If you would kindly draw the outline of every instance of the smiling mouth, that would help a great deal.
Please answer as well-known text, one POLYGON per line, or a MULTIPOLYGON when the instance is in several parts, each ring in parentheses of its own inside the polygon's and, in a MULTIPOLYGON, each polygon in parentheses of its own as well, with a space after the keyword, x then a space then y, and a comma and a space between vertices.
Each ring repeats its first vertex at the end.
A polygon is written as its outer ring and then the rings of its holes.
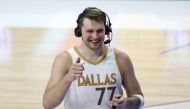
POLYGON ((97 40, 90 40, 90 42, 94 44, 97 44, 101 41, 97 40))

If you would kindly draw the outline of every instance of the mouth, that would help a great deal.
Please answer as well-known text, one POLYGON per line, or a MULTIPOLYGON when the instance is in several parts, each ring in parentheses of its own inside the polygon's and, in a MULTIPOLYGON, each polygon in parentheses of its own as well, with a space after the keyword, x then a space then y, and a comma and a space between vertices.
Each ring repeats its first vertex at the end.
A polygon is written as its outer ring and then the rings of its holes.
POLYGON ((98 45, 96 44, 100 43, 100 40, 90 40, 90 42, 94 45, 98 45))

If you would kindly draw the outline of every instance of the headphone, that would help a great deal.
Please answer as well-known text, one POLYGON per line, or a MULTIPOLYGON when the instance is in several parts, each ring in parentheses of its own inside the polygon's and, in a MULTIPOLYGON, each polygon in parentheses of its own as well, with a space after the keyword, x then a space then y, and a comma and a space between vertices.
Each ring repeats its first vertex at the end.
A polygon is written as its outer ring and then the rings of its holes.
POLYGON ((106 18, 105 31, 105 35, 107 35, 107 40, 104 41, 104 44, 109 44, 111 42, 112 38, 112 30, 111 25, 112 25, 110 21, 109 17, 106 13, 99 9, 95 7, 90 7, 86 8, 81 14, 80 13, 76 21, 77 25, 77 26, 74 30, 75 36, 77 37, 81 37, 82 35, 81 28, 79 26, 79 20, 90 11, 94 11, 92 10, 97 11, 98 11, 102 12, 105 16, 106 18), (111 33, 111 38, 110 36, 111 33))

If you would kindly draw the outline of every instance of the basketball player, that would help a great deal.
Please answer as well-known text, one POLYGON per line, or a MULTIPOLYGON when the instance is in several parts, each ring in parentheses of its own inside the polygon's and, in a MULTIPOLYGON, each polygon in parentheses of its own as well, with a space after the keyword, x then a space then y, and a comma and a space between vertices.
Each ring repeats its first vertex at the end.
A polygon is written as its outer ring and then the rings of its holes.
POLYGON ((97 8, 93 7, 89 7, 84 10, 78 17, 77 22, 77 26, 75 29, 75 34, 77 37, 81 37, 82 43, 78 46, 73 47, 68 50, 63 52, 56 57, 53 65, 52 70, 51 76, 46 88, 43 99, 43 105, 45 109, 52 109, 57 106, 64 100, 65 109, 129 109, 140 109, 144 104, 144 98, 139 84, 135 76, 133 66, 127 54, 115 48, 105 45, 110 43, 111 39, 111 23, 108 15, 101 10, 97 8), (123 97, 122 85, 126 91, 127 97, 123 97), (107 35, 108 39, 105 38, 107 35))

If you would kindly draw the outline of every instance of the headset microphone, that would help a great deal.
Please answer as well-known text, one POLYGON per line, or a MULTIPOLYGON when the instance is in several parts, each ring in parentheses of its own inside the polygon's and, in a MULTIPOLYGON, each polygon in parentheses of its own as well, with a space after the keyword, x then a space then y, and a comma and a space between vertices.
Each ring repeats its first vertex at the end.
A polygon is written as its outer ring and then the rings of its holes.
POLYGON ((104 44, 108 44, 112 41, 109 39, 105 41, 104 40, 104 44))
POLYGON ((110 44, 110 43, 112 39, 112 31, 110 31, 107 36, 107 40, 104 41, 104 44, 110 44), (111 38, 110 36, 111 33, 111 38))

